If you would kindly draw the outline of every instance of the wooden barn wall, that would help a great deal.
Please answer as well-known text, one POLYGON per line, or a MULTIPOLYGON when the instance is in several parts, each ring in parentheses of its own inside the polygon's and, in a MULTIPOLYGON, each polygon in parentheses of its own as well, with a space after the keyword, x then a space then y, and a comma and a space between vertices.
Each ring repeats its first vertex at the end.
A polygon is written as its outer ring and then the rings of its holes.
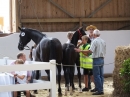
MULTIPOLYGON (((70 18, 70 16, 66 14, 66 13, 62 11, 47 0, 22 0, 19 7, 20 7, 20 18, 23 19, 35 19, 52 18, 70 18)), ((108 0, 52 0, 59 5, 68 12, 76 18, 80 18, 78 17, 85 18, 87 17, 102 4, 108 0)), ((130 17, 130 0, 111 0, 109 3, 96 13, 90 18, 107 18, 126 17, 130 17)), ((72 30, 78 23, 79 25, 78 21, 77 23, 40 23, 40 21, 36 22, 38 23, 23 23, 22 25, 26 27, 29 27, 37 29, 41 31, 67 31, 72 30), (41 24, 41 28, 40 26, 41 24)), ((84 22, 85 25, 89 25, 91 24, 97 26, 98 29, 103 30, 116 30, 120 28, 124 27, 124 29, 130 29, 127 25, 130 25, 130 21, 121 21, 117 22, 84 22)), ((85 29, 85 26, 84 27, 85 29)))

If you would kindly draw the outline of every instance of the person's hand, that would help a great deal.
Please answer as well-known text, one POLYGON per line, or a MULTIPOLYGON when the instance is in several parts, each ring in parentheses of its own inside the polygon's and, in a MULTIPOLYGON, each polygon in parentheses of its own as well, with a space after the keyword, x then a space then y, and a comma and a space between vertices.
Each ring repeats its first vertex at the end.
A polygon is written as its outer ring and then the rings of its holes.
POLYGON ((77 48, 78 47, 79 48, 82 44, 83 46, 83 42, 78 42, 77 48))
POLYGON ((27 81, 26 79, 27 85, 29 83, 28 79, 27 81))
POLYGON ((30 49, 30 54, 32 51, 32 49, 30 49))
POLYGON ((16 78, 18 74, 13 74, 15 78, 16 78))
POLYGON ((84 42, 80 42, 79 45, 82 45, 83 43, 84 42))
POLYGON ((73 49, 77 52, 81 52, 81 50, 76 48, 75 48, 73 49))
POLYGON ((83 53, 84 55, 88 57, 88 53, 83 53))
POLYGON ((17 74, 14 74, 14 76, 17 76, 17 74))

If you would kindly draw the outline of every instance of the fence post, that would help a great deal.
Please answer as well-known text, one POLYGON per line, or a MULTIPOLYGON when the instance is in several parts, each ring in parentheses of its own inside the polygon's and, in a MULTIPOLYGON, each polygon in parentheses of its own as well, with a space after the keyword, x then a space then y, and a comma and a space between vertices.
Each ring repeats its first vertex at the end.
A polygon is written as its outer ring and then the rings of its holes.
POLYGON ((50 76, 51 88, 51 97, 56 97, 56 60, 50 60, 51 68, 50 72, 50 76))

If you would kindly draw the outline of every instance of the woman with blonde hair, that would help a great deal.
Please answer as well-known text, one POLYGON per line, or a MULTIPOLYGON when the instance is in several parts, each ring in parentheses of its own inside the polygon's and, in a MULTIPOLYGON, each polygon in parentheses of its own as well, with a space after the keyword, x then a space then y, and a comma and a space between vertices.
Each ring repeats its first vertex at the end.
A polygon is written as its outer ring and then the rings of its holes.
MULTIPOLYGON (((15 71, 15 72, 14 76, 17 80, 16 84, 27 84, 27 71, 15 71)), ((18 59, 15 61, 15 65, 23 65, 24 63, 25 62, 21 59, 18 59)), ((30 97, 30 91, 28 90, 26 90, 26 97, 30 97)), ((17 97, 17 91, 14 91, 14 97, 17 97)))

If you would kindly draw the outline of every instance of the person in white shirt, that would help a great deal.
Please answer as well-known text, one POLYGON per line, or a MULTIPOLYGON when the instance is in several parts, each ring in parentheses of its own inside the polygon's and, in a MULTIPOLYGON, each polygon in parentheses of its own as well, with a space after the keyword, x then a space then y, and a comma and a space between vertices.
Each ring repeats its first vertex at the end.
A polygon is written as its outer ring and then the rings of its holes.
POLYGON ((104 68, 103 70, 104 63, 104 59, 106 52, 106 42, 102 39, 100 37, 100 31, 97 29, 95 29, 93 33, 94 35, 94 40, 93 40, 89 50, 81 50, 76 48, 74 49, 78 52, 82 52, 88 54, 92 53, 93 63, 93 70, 94 80, 96 88, 95 89, 95 93, 92 94, 95 95, 103 95, 104 93, 103 86, 104 78, 103 74, 104 68))
MULTIPOLYGON (((17 80, 16 84, 27 84, 27 71, 15 71, 15 72, 14 76, 17 80)), ((25 62, 21 59, 18 59, 15 61, 15 65, 23 65, 24 63, 25 62)), ((26 97, 30 97, 30 91, 28 90, 26 90, 26 97)), ((14 91, 14 97, 17 97, 17 91, 14 91)))
POLYGON ((67 36, 68 39, 66 43, 70 43, 73 36, 73 33, 71 32, 69 32, 68 31, 67 36))

